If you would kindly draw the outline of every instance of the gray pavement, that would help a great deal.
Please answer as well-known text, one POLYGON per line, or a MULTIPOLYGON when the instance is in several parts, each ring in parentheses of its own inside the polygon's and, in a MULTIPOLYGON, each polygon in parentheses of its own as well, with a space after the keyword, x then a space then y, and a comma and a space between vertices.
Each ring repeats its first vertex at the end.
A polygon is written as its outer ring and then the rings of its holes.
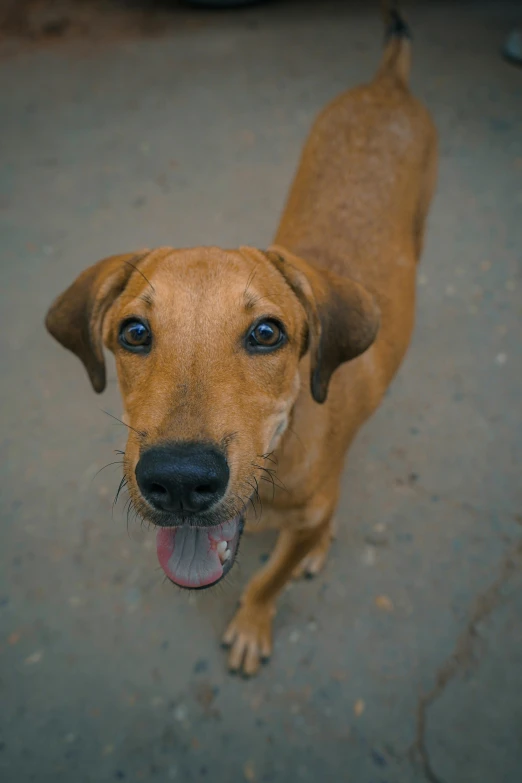
POLYGON ((120 413, 112 363, 108 391, 100 399, 90 390, 82 365, 51 341, 41 326, 46 307, 83 267, 110 253, 163 244, 269 244, 305 136, 316 111, 340 90, 368 78, 377 63, 382 33, 373 3, 280 2, 223 14, 179 9, 155 34, 66 36, 52 43, 4 42, 0 49, 0 191, 2 355, 2 511, 0 528, 0 778, 3 783, 105 783, 109 781, 342 781, 362 783, 517 783, 522 780, 522 435, 521 392, 522 370, 522 73, 501 60, 499 51, 506 34, 517 21, 517 2, 414 4, 408 16, 415 33, 413 85, 434 113, 441 137, 440 180, 419 279, 418 321, 411 351, 384 404, 362 432, 349 456, 340 511, 340 534, 325 572, 316 581, 293 584, 280 601, 273 661, 251 682, 228 676, 219 640, 241 589, 271 547, 270 535, 244 539, 240 561, 224 589, 190 598, 164 583, 157 565, 153 534, 132 520, 127 531, 122 504, 110 513, 120 466, 97 471, 112 460, 126 433, 100 410, 120 413))

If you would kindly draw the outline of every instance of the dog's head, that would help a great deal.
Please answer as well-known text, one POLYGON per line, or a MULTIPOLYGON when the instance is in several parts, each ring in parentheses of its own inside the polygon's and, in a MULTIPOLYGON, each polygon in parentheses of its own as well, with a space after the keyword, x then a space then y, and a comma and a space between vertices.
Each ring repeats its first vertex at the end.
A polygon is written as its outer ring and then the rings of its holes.
POLYGON ((284 433, 300 387, 300 359, 310 353, 311 394, 319 404, 325 401, 331 373, 341 364, 363 353, 375 339, 379 321, 372 298, 358 283, 318 269, 278 247, 265 252, 245 247, 232 251, 210 248, 175 250, 166 248, 106 258, 85 271, 52 305, 45 323, 56 339, 80 358, 97 393, 106 388, 103 346, 114 352, 129 434, 124 460, 125 474, 132 500, 140 515, 158 526, 158 555, 162 567, 173 582, 191 589, 216 583, 232 565, 241 532, 243 511, 261 479, 270 477, 270 457, 284 433))

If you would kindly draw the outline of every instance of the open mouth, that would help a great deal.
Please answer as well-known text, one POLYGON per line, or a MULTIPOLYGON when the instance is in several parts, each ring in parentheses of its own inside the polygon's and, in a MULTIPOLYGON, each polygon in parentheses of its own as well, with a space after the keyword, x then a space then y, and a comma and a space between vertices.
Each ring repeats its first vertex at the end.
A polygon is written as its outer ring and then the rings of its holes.
POLYGON ((231 568, 237 553, 240 538, 243 528, 243 518, 239 516, 219 525, 200 527, 188 525, 173 527, 163 527, 158 530, 156 542, 159 563, 168 578, 178 586, 189 589, 195 589, 209 587, 221 580, 231 568))

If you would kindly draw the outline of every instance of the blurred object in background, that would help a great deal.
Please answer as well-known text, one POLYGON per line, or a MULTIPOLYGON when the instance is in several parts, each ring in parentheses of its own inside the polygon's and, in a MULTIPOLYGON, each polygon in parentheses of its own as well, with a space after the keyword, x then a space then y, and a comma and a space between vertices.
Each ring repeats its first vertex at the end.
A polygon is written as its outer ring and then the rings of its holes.
POLYGON ((192 6, 197 6, 205 8, 234 8, 238 7, 256 5, 267 1, 265 0, 184 0, 185 4, 192 6))
POLYGON ((512 30, 505 42, 503 49, 503 54, 506 60, 515 65, 522 66, 522 27, 512 30))
MULTIPOLYGON (((0 40, 8 38, 39 41, 68 37, 88 37, 105 38, 128 34, 151 35, 164 34, 174 26, 186 23, 189 16, 197 10, 239 9, 267 4, 267 0, 0 0, 0 40)), ((194 20, 191 24, 202 24, 194 20)))

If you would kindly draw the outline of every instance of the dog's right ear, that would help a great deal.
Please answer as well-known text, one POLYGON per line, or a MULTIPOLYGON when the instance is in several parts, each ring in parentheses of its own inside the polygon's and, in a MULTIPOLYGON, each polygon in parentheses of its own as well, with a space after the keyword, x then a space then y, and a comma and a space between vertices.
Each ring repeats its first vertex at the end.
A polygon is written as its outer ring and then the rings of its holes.
POLYGON ((102 339, 103 319, 110 306, 125 288, 138 263, 147 255, 149 251, 111 256, 102 260, 82 272, 69 288, 56 299, 47 313, 45 324, 51 335, 67 349, 74 353, 83 362, 95 391, 101 393, 106 387, 106 375, 102 339))

